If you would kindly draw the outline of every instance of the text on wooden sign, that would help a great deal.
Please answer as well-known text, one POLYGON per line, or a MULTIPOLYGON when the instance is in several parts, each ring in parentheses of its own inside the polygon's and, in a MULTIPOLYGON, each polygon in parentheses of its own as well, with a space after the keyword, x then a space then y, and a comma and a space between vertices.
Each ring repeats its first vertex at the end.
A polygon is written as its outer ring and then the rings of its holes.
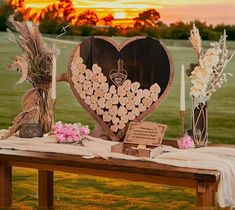
POLYGON ((157 146, 161 145, 162 140, 167 127, 166 125, 149 122, 141 122, 139 123, 135 122, 131 122, 129 125, 129 126, 124 142, 126 143, 130 143, 142 145, 148 145, 157 146))

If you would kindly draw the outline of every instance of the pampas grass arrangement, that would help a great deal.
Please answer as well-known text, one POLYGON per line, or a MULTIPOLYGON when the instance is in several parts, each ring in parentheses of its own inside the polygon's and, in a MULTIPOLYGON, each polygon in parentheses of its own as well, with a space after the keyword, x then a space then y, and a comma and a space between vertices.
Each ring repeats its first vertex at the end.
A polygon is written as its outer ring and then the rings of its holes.
POLYGON ((13 124, 9 129, 9 132, 3 137, 6 138, 15 133, 25 124, 30 123, 37 123, 42 129, 44 133, 48 133, 51 129, 53 118, 53 104, 51 98, 52 63, 53 55, 52 49, 49 49, 43 40, 37 26, 31 22, 24 21, 22 22, 15 21, 11 16, 9 20, 10 27, 14 29, 14 31, 18 32, 19 36, 15 36, 11 30, 8 30, 9 35, 9 39, 18 47, 22 50, 22 54, 14 57, 12 62, 9 66, 9 70, 15 70, 21 73, 21 77, 16 84, 18 85, 26 81, 32 84, 32 88, 25 93, 22 98, 22 112, 14 119, 13 124))

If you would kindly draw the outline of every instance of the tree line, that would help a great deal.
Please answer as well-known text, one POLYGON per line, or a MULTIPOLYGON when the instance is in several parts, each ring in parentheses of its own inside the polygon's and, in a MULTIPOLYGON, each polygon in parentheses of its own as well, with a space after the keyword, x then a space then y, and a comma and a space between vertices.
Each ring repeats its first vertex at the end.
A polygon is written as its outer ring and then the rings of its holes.
MULTIPOLYGON (((89 10, 79 13, 75 9, 71 0, 61 0, 58 2, 49 5, 38 12, 33 12, 32 8, 26 8, 24 0, 15 1, 11 0, 0 5, 0 31, 4 31, 8 28, 7 21, 8 17, 13 14, 15 19, 21 20, 30 20, 37 23, 41 32, 49 34, 60 34, 62 27, 69 25, 67 29, 67 34, 71 35, 86 36, 102 35, 107 36, 147 36, 166 39, 188 39, 193 22, 187 22, 187 23, 180 21, 175 22, 168 25, 160 21, 160 13, 154 9, 149 9, 138 14, 138 16, 134 18, 134 22, 133 26, 125 27, 118 25, 114 26, 113 23, 114 18, 112 14, 110 14, 100 19, 95 11, 89 10), (98 21, 101 21, 103 26, 97 26, 98 21)), ((195 20, 194 22, 199 29, 203 40, 214 40, 219 38, 223 33, 225 29, 228 36, 228 40, 235 40, 235 25, 220 24, 213 26, 199 20, 195 20)))

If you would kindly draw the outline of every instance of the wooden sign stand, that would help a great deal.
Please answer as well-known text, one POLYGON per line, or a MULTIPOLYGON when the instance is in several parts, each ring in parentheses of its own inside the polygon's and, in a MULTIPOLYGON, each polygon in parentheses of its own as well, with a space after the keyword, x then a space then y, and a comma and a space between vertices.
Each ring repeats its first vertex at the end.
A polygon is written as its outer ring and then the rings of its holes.
POLYGON ((161 145, 162 140, 167 127, 166 125, 149 122, 131 122, 129 125, 127 133, 123 142, 112 146, 111 151, 113 152, 136 156, 139 157, 150 157, 151 149, 155 148, 161 145))

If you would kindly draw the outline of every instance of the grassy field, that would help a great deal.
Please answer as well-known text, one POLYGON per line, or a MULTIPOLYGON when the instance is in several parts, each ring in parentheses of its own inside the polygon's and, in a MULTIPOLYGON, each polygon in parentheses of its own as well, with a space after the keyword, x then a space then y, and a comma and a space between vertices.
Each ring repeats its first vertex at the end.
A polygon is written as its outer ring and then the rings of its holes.
MULTIPOLYGON (((55 176, 55 209, 71 210, 101 210, 105 209, 124 210, 146 210, 150 209, 155 210, 182 209, 194 209, 195 193, 191 189, 176 187, 172 188, 167 186, 142 183, 129 182, 122 180, 87 176, 83 175, 77 175, 61 173, 57 172, 55 176)), ((23 209, 27 209, 36 208, 37 204, 37 175, 35 171, 31 170, 19 170, 18 168, 13 171, 15 175, 13 181, 13 201, 14 199, 13 207, 23 209)))
MULTIPOLYGON (((60 208, 69 209, 73 208, 78 209, 192 209, 195 195, 193 191, 183 188, 174 188, 158 185, 149 185, 145 183, 140 183, 128 182, 121 180, 116 180, 60 173, 56 173, 55 190, 56 209, 60 208)), ((168 128, 166 136, 176 138, 179 136, 180 129, 179 122, 179 89, 180 67, 183 62, 187 68, 191 62, 196 62, 196 58, 194 52, 189 46, 189 41, 182 41, 162 40, 167 46, 173 58, 175 70, 175 76, 173 85, 167 98, 161 106, 146 120, 167 124, 168 128)), ((6 65, 10 63, 11 57, 21 52, 8 41, 6 33, 0 33, 0 128, 6 128, 10 125, 12 120, 20 111, 20 100, 23 93, 30 87, 28 83, 15 87, 14 85, 20 76, 15 72, 7 71, 6 65)), ((209 103, 209 138, 211 142, 217 142, 235 144, 235 76, 213 95, 209 103)), ((61 120, 64 122, 79 122, 89 125, 92 130, 96 122, 82 109, 72 94, 68 84, 62 82, 58 84, 56 112, 56 120, 61 120)), ((36 196, 36 172, 32 170, 15 169, 14 174, 14 207, 24 209, 30 209, 36 207, 36 196)), ((67 41, 57 43, 61 50, 61 54, 58 60, 58 72, 66 72, 69 57, 76 43, 67 41)), ((189 127, 191 111, 191 100, 188 93, 186 101, 187 108, 186 117, 186 127, 189 127)), ((227 67, 226 71, 235 74, 235 58, 234 58, 227 67)), ((235 42, 228 43, 230 49, 235 50, 235 42)), ((186 86, 187 93, 189 92, 189 80, 186 80, 186 86)), ((203 44, 208 47, 208 41, 203 44)), ((51 44, 50 39, 47 43, 51 44)))

